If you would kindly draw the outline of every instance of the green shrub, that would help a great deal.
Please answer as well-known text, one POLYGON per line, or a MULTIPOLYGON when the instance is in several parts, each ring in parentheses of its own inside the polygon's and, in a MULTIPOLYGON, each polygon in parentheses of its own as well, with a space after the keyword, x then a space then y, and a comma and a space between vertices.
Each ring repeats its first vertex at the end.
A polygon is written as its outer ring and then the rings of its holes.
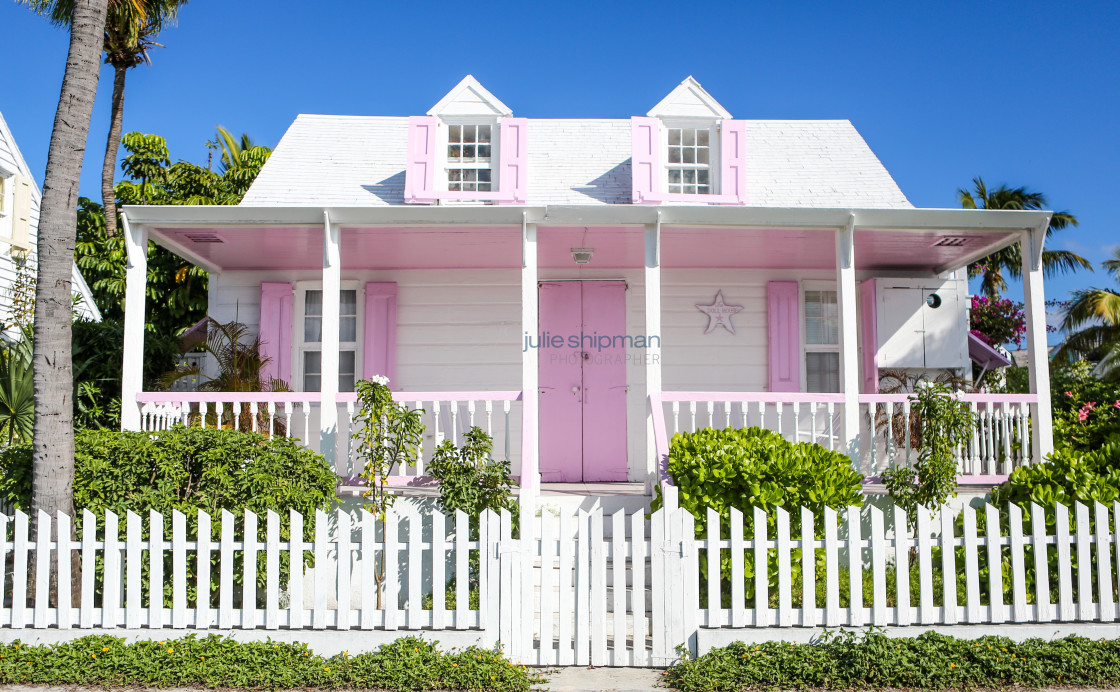
POLYGON ((1120 683, 1120 640, 1092 640, 1076 636, 1050 641, 1035 638, 1018 643, 1003 637, 988 636, 969 641, 931 632, 912 638, 890 638, 874 632, 859 637, 853 634, 827 636, 806 644, 771 642, 750 645, 737 642, 671 668, 665 680, 680 692, 733 691, 752 689, 916 689, 935 690, 1020 687, 1036 688, 1076 686, 1113 687, 1120 683))
POLYGON ((515 514, 516 504, 513 499, 513 481, 509 460, 498 461, 492 458, 492 437, 475 425, 465 435, 465 444, 458 449, 451 440, 446 440, 437 447, 427 467, 428 473, 439 482, 440 504, 445 512, 452 513, 457 510, 461 510, 471 517, 478 517, 487 509, 497 512, 505 509, 515 514))
POLYGON ((1034 502, 1048 509, 1058 502, 1070 507, 1074 502, 1091 503, 1098 501, 1107 505, 1120 498, 1120 432, 1114 432, 1110 437, 1104 438, 1094 451, 1083 452, 1071 446, 1057 449, 1046 461, 1016 468, 1004 483, 993 490, 990 502, 1004 508, 1009 503, 1019 504, 1028 512, 1027 503, 1034 502))
POLYGON ((123 639, 100 634, 52 646, 28 646, 17 641, 0 647, 0 684, 24 684, 78 685, 88 687, 160 687, 286 689, 483 690, 499 692, 527 692, 541 677, 534 672, 507 659, 499 649, 468 648, 442 653, 433 642, 416 637, 403 637, 381 647, 377 652, 352 655, 346 652, 328 658, 312 653, 305 644, 277 642, 241 642, 213 635, 125 644, 123 639))
POLYGON ((1089 363, 1083 361, 1072 364, 1056 366, 1052 376, 1052 396, 1054 423, 1054 443, 1057 451, 1068 447, 1081 453, 1099 449, 1108 437, 1120 432, 1120 384, 1104 382, 1092 375, 1092 367, 1089 363))

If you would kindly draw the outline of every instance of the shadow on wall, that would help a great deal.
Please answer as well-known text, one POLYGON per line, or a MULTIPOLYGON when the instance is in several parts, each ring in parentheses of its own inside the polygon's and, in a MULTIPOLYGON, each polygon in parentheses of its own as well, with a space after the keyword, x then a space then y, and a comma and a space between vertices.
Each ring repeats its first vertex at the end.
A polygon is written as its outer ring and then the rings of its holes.
POLYGON ((572 189, 600 202, 611 204, 629 204, 632 198, 631 181, 631 159, 628 158, 596 178, 588 182, 586 186, 578 186, 572 189))
POLYGON ((362 185, 363 189, 377 197, 387 204, 401 204, 404 202, 403 193, 405 185, 406 172, 402 171, 386 178, 379 182, 369 185, 362 185))

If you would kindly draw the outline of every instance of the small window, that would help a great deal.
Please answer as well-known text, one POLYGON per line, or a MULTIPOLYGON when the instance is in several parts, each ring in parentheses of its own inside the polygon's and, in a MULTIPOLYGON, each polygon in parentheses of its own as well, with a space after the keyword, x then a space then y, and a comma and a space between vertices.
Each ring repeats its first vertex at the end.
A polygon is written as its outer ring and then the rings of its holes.
POLYGON ((711 131, 705 128, 668 128, 668 154, 667 158, 668 188, 669 193, 698 194, 711 194, 711 131))
MULTIPOLYGON (((322 355, 321 351, 323 312, 323 293, 321 289, 308 289, 303 291, 302 338, 300 344, 303 391, 317 391, 321 390, 322 366, 322 355)), ((340 293, 339 332, 339 392, 354 392, 357 371, 358 291, 354 289, 342 289, 340 293)))
POLYGON ((833 290, 805 290, 803 294, 805 346, 806 392, 831 393, 840 392, 839 329, 839 317, 837 292, 833 290))
POLYGON ((470 125, 464 124, 448 126, 447 163, 447 179, 449 191, 492 191, 492 125, 470 125))

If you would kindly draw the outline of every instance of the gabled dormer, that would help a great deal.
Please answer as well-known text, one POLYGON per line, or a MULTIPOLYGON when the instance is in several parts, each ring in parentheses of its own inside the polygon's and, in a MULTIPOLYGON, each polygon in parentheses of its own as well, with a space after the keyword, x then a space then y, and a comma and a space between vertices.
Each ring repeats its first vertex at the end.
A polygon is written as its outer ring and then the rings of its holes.
POLYGON ((405 203, 436 203, 445 201, 509 203, 525 203, 527 118, 513 118, 511 110, 469 74, 429 110, 427 116, 413 116, 409 118, 408 149, 405 189, 405 203))
POLYGON ((632 117, 632 164, 633 202, 637 204, 655 204, 666 202, 721 204, 745 204, 745 121, 731 119, 731 114, 708 93, 693 77, 689 76, 643 117, 632 117))

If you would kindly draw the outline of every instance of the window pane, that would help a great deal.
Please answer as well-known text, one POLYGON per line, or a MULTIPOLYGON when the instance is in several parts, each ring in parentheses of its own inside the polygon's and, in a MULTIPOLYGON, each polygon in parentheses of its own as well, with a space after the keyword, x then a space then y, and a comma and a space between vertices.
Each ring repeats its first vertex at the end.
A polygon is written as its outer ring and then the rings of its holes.
POLYGON ((681 149, 676 147, 670 147, 668 151, 668 157, 669 163, 673 164, 681 162, 681 149))
POLYGON ((696 162, 700 164, 709 164, 709 150, 705 148, 701 148, 696 150, 696 162))
POLYGON ((806 353, 806 370, 807 380, 806 387, 808 392, 824 392, 835 393, 840 391, 840 381, 839 354, 834 352, 826 352, 822 353, 806 353))
POLYGON ((668 134, 668 141, 669 145, 673 146, 680 145, 681 141, 681 129, 669 129, 668 134))
POLYGON ((696 153, 696 149, 684 149, 682 152, 683 163, 695 163, 696 153))
POLYGON ((839 343, 839 326, 837 296, 836 291, 805 291, 805 318, 806 344, 823 344, 830 345, 839 343))
POLYGON ((339 392, 353 392, 355 388, 355 351, 339 351, 339 392))
POLYGON ((463 126, 464 141, 466 143, 474 143, 476 140, 476 126, 463 126))
POLYGON ((339 326, 339 336, 340 342, 356 342, 356 316, 341 316, 339 326))
POLYGON ((305 293, 305 315, 322 315, 322 290, 307 290, 305 293))
POLYGON ((449 142, 462 142, 461 126, 457 125, 451 125, 449 129, 449 142))
POLYGON ((687 129, 682 131, 682 144, 686 146, 694 146, 696 142, 696 131, 692 129, 687 129))
POLYGON ((491 140, 491 126, 487 125, 485 126, 478 126, 478 143, 489 143, 491 140))
POLYGON ((489 159, 491 156, 491 145, 479 145, 477 149, 477 157, 480 159, 489 159))
POLYGON ((483 182, 491 182, 491 169, 479 169, 477 172, 478 181, 483 182))
POLYGON ((304 351, 303 372, 304 391, 319 391, 321 388, 321 352, 317 351, 304 351))
POLYGON ((304 318, 304 341, 310 343, 317 343, 322 341, 322 318, 315 316, 308 316, 304 318))
POLYGON ((699 146, 706 147, 709 145, 709 131, 705 129, 697 130, 697 143, 699 146))
POLYGON ((462 151, 460 145, 449 145, 448 155, 449 159, 459 159, 462 155, 462 151))
POLYGON ((473 159, 475 156, 475 145, 463 145, 463 158, 469 159, 473 159))

